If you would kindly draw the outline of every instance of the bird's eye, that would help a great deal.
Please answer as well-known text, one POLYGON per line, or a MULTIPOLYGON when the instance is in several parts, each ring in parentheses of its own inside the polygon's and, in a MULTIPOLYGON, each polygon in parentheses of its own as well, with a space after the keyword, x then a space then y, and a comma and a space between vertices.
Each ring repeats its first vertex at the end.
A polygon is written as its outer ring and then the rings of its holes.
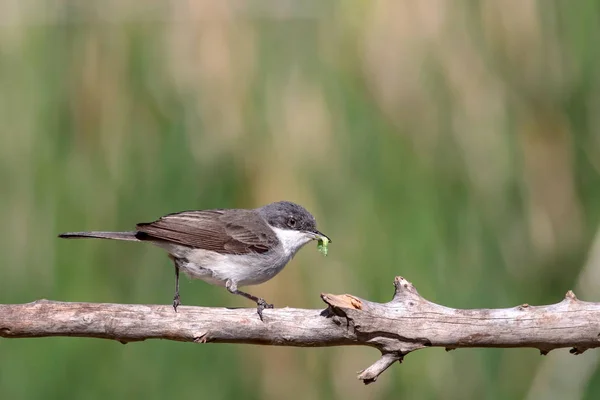
POLYGON ((295 228, 297 223, 296 219, 292 217, 290 217, 288 221, 288 226, 292 228, 295 228))

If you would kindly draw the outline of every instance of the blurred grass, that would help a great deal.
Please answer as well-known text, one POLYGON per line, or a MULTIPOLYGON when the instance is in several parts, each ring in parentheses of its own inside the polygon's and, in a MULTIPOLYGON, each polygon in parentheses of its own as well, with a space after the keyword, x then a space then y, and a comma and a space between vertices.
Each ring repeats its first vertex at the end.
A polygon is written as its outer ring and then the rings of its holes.
MULTIPOLYGON (((286 198, 303 204, 318 217, 320 228, 334 239, 326 260, 309 246, 275 279, 252 290, 279 306, 320 307, 319 292, 351 293, 377 301, 388 301, 394 275, 407 276, 428 299, 453 307, 499 307, 556 302, 574 285, 584 263, 600 268, 587 254, 600 221, 599 53, 600 5, 597 1, 478 1, 440 2, 382 1, 369 3, 331 2, 115 2, 24 2, 0 1, 0 162, 2 239, 0 243, 0 303, 16 303, 42 299, 169 304, 174 284, 172 267, 161 250, 124 243, 59 241, 55 235, 66 230, 118 230, 178 210, 219 207, 251 207, 286 198)), ((0 341, 0 394, 1 398, 87 399, 143 397, 278 398, 524 398, 544 360, 533 350, 468 350, 446 353, 434 349, 409 355, 404 365, 394 367, 373 386, 360 387, 354 374, 378 356, 370 349, 289 349, 226 345, 202 346, 158 341, 126 345, 96 340, 58 338, 0 341)), ((242 306, 249 304, 203 282, 183 282, 182 297, 184 304, 242 306)), ((599 396, 600 373, 596 370, 580 391, 587 400, 599 396)), ((600 301, 597 292, 584 300, 600 301)), ((595 351, 579 357, 597 357, 595 351)))

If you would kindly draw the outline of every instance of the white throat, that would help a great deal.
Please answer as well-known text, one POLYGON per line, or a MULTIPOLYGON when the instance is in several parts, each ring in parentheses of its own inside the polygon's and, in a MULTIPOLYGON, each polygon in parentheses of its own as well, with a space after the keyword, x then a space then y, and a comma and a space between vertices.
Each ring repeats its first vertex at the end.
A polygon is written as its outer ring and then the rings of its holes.
POLYGON ((276 234, 281 244, 286 255, 291 257, 303 246, 313 239, 311 234, 294 230, 283 229, 272 227, 273 230, 276 234))

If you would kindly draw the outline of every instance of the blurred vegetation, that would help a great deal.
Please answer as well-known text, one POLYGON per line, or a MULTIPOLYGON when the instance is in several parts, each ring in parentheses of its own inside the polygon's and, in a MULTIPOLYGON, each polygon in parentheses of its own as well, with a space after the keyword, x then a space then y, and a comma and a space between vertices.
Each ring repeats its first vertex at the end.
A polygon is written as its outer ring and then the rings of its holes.
MULTIPOLYGON (((600 301, 600 251, 593 251, 600 217, 600 4, 597 0, 561 1, 506 0, 412 1, 281 1, 99 2, 1 0, 0 5, 0 218, 2 222, 0 303, 28 302, 41 298, 69 301, 170 304, 174 281, 172 265, 161 250, 134 244, 102 241, 60 242, 55 235, 68 230, 128 230, 135 224, 173 211, 219 207, 253 207, 285 198, 303 204, 317 216, 320 228, 334 239, 326 260, 310 245, 275 279, 252 290, 278 306, 321 307, 320 292, 347 293, 378 301, 390 300, 394 275, 406 276, 426 298, 453 307, 502 307, 558 302, 569 288, 586 301, 600 301)), ((597 350, 573 358, 563 349, 543 358, 533 349, 444 351, 432 349, 409 355, 404 364, 394 366, 374 385, 362 388, 354 373, 379 357, 375 350, 356 348, 298 349, 224 345, 195 345, 155 341, 127 345, 91 339, 0 340, 0 399, 210 398, 215 399, 343 398, 486 399, 594 399, 600 397, 600 374, 597 350)), ((245 301, 200 281, 182 283, 183 304, 214 306, 251 306, 245 301)))

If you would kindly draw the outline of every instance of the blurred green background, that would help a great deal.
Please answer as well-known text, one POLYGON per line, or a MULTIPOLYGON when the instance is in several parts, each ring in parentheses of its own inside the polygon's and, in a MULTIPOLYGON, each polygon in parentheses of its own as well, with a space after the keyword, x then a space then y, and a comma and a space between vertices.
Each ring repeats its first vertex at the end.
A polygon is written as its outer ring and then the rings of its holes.
MULTIPOLYGON (((323 308, 319 293, 349 293, 378 302, 390 300, 394 275, 406 276, 427 299, 452 307, 510 307, 521 303, 546 304, 560 301, 569 288, 586 301, 600 301, 600 1, 590 0, 325 1, 64 1, 0 0, 0 255, 0 303, 28 302, 41 298, 65 301, 170 304, 173 293, 173 268, 163 251, 149 246, 103 241, 59 241, 57 233, 75 230, 126 230, 169 212, 218 207, 255 207, 284 198, 304 204, 318 219, 320 229, 334 239, 326 260, 309 245, 273 280, 251 290, 278 306, 323 308)), ((600 375, 597 350, 573 358, 564 349, 543 357, 534 349, 423 350, 409 355, 403 365, 394 365, 374 385, 363 387, 355 373, 379 358, 377 350, 362 348, 297 349, 233 345, 203 345, 158 341, 124 345, 95 339, 52 338, 0 341, 0 399, 208 398, 213 399, 400 399, 599 399, 600 375)), ((181 298, 186 305, 252 306, 221 288, 184 279, 181 298)))

